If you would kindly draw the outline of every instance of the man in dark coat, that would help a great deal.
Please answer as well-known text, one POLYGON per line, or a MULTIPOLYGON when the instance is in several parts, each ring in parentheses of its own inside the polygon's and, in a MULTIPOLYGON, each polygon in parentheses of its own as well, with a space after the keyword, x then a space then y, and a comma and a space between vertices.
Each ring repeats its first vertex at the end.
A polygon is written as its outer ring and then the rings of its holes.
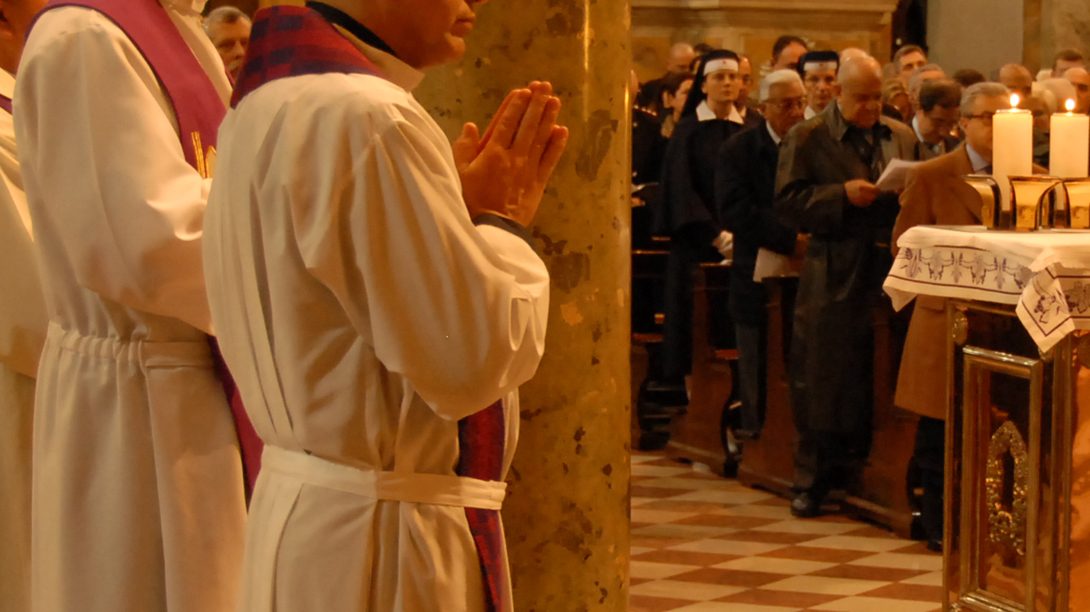
POLYGON ((882 116, 882 77, 880 64, 872 58, 854 58, 843 63, 838 74, 837 101, 818 116, 795 127, 783 142, 777 176, 776 211, 787 225, 811 236, 802 270, 796 308, 790 366, 793 407, 799 438, 796 455, 795 499, 791 510, 799 517, 817 516, 824 496, 869 454, 873 400, 873 354, 872 309, 883 298, 880 285, 891 267, 890 236, 899 209, 897 193, 882 193, 874 184, 892 158, 914 160, 917 139, 911 128, 882 116))
POLYGON ((753 280, 758 250, 763 247, 787 256, 795 253, 797 233, 779 222, 773 207, 780 142, 792 127, 802 121, 805 105, 805 90, 798 73, 781 69, 770 74, 761 83, 759 95, 761 113, 764 117, 756 126, 733 137, 719 150, 716 175, 716 197, 717 215, 726 229, 735 235, 734 262, 731 271, 729 310, 734 323, 739 354, 739 397, 742 403, 740 427, 734 430, 739 440, 757 439, 763 425, 765 402, 765 371, 766 293, 763 286, 753 280))

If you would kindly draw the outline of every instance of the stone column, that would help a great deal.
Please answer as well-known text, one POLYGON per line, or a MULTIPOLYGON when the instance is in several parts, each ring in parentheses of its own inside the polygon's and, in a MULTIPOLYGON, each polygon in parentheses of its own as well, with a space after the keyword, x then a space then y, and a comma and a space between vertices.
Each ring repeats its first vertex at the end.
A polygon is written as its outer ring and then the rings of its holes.
POLYGON ((1060 50, 1071 48, 1078 49, 1084 53, 1090 53, 1090 4, 1083 0, 1027 0, 1031 5, 1038 1, 1041 7, 1040 26, 1040 61, 1042 68, 1049 67, 1054 56, 1060 50))
POLYGON ((564 104, 560 121, 571 129, 570 145, 553 179, 532 230, 553 276, 547 349, 536 378, 522 389, 521 435, 504 510, 517 612, 627 612, 629 541, 630 410, 629 357, 630 335, 630 118, 626 85, 630 68, 628 1, 622 0, 495 0, 479 7, 477 25, 468 38, 468 54, 460 64, 432 70, 416 94, 452 139, 466 121, 475 121, 483 130, 508 91, 534 80, 549 80, 564 104))

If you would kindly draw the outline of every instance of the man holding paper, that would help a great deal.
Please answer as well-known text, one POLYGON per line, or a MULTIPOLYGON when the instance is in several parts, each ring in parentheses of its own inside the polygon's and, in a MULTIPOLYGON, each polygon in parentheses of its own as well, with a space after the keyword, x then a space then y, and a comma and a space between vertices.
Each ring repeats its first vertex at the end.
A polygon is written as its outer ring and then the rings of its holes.
POLYGON ((784 140, 778 167, 776 209, 782 220, 797 231, 812 234, 803 265, 796 308, 790 371, 793 407, 799 438, 796 456, 795 500, 791 510, 799 517, 815 517, 827 492, 843 483, 847 470, 865 458, 869 452, 873 375, 872 307, 882 298, 881 284, 892 263, 889 254, 890 234, 899 208, 896 194, 882 192, 874 183, 893 158, 914 159, 917 139, 909 127, 881 116, 882 81, 880 64, 872 58, 853 58, 843 63, 838 74, 837 99, 822 114, 795 127, 784 140))

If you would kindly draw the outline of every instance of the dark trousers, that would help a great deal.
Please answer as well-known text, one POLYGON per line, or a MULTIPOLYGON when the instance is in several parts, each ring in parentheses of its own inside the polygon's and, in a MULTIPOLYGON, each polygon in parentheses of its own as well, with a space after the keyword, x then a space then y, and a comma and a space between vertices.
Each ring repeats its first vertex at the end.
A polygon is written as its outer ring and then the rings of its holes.
POLYGON ((662 360, 662 374, 663 382, 680 384, 692 370, 693 334, 693 270, 699 261, 697 253, 683 240, 674 238, 671 242, 667 263, 665 287, 662 360))
POLYGON ((767 326, 763 324, 750 325, 735 321, 736 344, 739 352, 738 365, 737 396, 741 402, 741 429, 758 435, 761 430, 765 419, 766 401, 765 393, 766 383, 766 338, 767 326))
POLYGON ((944 516, 943 504, 944 492, 945 432, 945 421, 922 416, 919 421, 915 442, 914 455, 919 471, 923 495, 921 507, 921 518, 928 540, 942 540, 944 516))

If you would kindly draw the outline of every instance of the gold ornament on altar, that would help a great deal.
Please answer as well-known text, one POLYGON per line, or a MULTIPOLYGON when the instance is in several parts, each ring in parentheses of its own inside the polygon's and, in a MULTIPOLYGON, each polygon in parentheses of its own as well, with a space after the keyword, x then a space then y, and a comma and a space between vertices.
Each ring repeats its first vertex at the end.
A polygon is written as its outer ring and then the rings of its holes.
POLYGON ((1005 421, 994 434, 989 445, 986 475, 986 508, 988 513, 989 539, 993 543, 1010 547, 1020 556, 1025 555, 1028 508, 1029 459, 1026 444, 1013 421, 1005 421), (1011 510, 1004 509, 1003 496, 1007 475, 1004 466, 1004 456, 1009 452, 1014 462, 1011 510))

